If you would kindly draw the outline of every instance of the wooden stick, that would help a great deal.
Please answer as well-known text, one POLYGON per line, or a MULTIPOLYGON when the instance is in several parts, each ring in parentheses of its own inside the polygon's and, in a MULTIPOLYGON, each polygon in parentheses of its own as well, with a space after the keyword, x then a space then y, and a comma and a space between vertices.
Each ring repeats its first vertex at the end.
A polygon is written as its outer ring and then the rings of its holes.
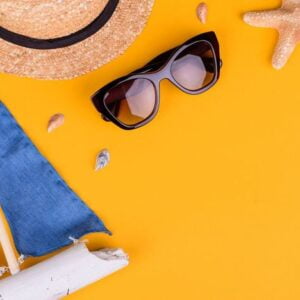
POLYGON ((5 225, 2 218, 3 218, 3 213, 1 213, 0 216, 0 242, 3 249, 6 260, 11 274, 13 275, 17 274, 20 270, 19 264, 14 252, 14 250, 10 241, 9 236, 5 228, 5 225))

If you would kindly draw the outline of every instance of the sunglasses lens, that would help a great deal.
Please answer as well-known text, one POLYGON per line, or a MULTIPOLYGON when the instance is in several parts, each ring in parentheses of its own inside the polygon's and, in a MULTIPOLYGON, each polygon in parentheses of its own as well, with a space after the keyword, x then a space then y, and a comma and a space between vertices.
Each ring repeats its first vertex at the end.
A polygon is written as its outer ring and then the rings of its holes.
POLYGON ((114 117, 126 125, 135 125, 145 120, 151 116, 155 108, 156 101, 156 97, 155 88, 152 82, 146 79, 134 79, 123 82, 111 89, 107 92, 104 98, 104 103, 106 107, 114 117))
POLYGON ((216 72, 216 65, 214 57, 214 53, 211 46, 208 42, 203 41, 199 41, 183 50, 182 52, 178 54, 171 67, 171 72, 173 77, 178 84, 184 88, 193 91, 199 90, 203 88, 212 82, 215 76, 216 72))

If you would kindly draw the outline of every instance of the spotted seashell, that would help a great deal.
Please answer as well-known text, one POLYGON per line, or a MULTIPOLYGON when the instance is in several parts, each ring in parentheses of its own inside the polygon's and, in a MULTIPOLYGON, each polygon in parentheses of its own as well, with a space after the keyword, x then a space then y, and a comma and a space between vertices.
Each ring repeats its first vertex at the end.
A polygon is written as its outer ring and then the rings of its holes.
POLYGON ((206 3, 203 2, 199 4, 197 8, 197 15, 200 21, 204 24, 208 21, 207 20, 208 8, 206 3))
POLYGON ((95 171, 102 169, 107 166, 110 161, 110 154, 108 150, 106 149, 104 149, 100 151, 101 152, 97 155, 96 162, 95 171))
POLYGON ((49 133, 53 131, 64 124, 64 122, 65 118, 63 114, 58 113, 58 114, 53 115, 50 119, 48 123, 48 127, 47 129, 49 133))

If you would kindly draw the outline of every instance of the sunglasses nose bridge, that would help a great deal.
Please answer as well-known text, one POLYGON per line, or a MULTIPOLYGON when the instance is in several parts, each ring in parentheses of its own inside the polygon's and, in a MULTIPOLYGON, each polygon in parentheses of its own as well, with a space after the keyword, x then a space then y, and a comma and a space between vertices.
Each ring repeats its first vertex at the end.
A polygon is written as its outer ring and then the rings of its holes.
POLYGON ((164 79, 169 79, 171 77, 170 70, 167 68, 165 68, 157 72, 152 74, 151 79, 154 81, 152 82, 156 82, 158 86, 160 85, 161 81, 166 80, 164 79))

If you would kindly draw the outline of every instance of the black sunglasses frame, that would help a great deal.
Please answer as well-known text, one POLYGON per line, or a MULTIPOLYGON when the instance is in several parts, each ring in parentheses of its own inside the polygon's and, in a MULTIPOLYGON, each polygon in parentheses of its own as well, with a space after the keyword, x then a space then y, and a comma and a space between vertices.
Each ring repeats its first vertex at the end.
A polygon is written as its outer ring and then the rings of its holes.
POLYGON ((111 82, 99 90, 92 96, 92 100, 99 113, 101 113, 104 120, 112 122, 119 127, 126 130, 130 130, 139 128, 147 124, 154 119, 158 112, 160 104, 160 83, 163 79, 167 79, 184 92, 191 95, 198 95, 210 89, 218 80, 220 76, 220 69, 222 64, 219 51, 219 44, 215 32, 206 32, 190 39, 181 45, 165 52, 161 54, 152 60, 143 67, 127 75, 117 79, 111 82), (114 87, 122 83, 134 79, 147 79, 153 84, 155 91, 155 106, 151 114, 145 119, 137 124, 129 125, 125 124, 116 118, 108 108, 106 107, 104 99, 107 92, 114 87), (209 84, 197 90, 190 90, 185 88, 178 83, 173 76, 171 71, 171 67, 174 61, 181 52, 192 45, 199 42, 204 42, 208 43, 213 54, 214 66, 214 77, 209 84))

